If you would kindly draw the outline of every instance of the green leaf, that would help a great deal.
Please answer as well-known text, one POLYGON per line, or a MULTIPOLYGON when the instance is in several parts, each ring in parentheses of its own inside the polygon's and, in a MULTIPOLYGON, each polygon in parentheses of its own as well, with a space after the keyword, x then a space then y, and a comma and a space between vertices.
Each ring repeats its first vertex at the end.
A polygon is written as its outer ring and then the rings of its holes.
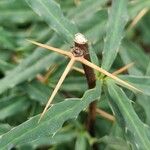
POLYGON ((5 72, 13 68, 13 65, 9 63, 7 63, 7 62, 0 59, 0 71, 1 69, 4 73, 5 72))
POLYGON ((141 105, 144 109, 146 116, 146 118, 145 123, 149 125, 150 127, 150 116, 149 118, 150 110, 150 97, 149 96, 141 95, 137 95, 137 103, 141 105))
POLYGON ((109 136, 105 136, 103 137, 97 141, 102 142, 103 142, 107 144, 106 149, 109 150, 113 149, 114 150, 131 150, 129 146, 125 141, 124 139, 123 141, 123 139, 119 137, 109 136))
MULTIPOLYGON (((37 48, 33 53, 26 58, 15 68, 8 73, 8 75, 1 80, 0 81, 0 93, 2 93, 8 89, 9 89, 15 86, 16 85, 21 83, 34 77, 39 73, 43 71, 47 68, 49 68, 49 65, 56 62, 56 59, 55 62, 53 57, 55 57, 59 59, 59 57, 58 55, 56 56, 47 56, 50 52, 49 51, 42 48, 37 48), (37 68, 39 69, 35 71, 35 68, 37 68), (51 58, 52 57, 53 61, 52 62, 51 58), (49 59, 46 58, 50 57, 49 58, 49 59)), ((58 47, 60 47, 62 43, 60 41, 61 39, 56 35, 55 35, 46 43, 52 45, 56 45, 56 43, 58 47)), ((93 35, 93 28, 91 28, 87 31, 90 31, 90 33, 88 32, 87 34, 93 35)), ((100 26, 96 26, 96 32, 99 27, 100 26)), ((89 9, 92 6, 88 6, 89 9)), ((102 30, 104 29, 102 28, 101 28, 102 30)), ((76 15, 78 14, 73 14, 76 15)), ((103 25, 104 27, 104 24, 103 25)))
POLYGON ((78 134, 75 145, 75 150, 80 150, 78 149, 83 150, 87 150, 87 146, 86 143, 87 145, 87 140, 85 136, 83 136, 85 135, 81 133, 79 136, 78 134))
POLYGON ((9 131, 9 129, 10 131, 12 127, 8 124, 2 124, 1 122, 0 127, 0 135, 1 135, 9 131))
MULTIPOLYGON (((59 132, 55 135, 51 137, 50 136, 44 137, 42 137, 36 140, 29 142, 28 145, 32 145, 32 148, 36 149, 36 148, 47 145, 47 146, 52 145, 60 144, 65 142, 69 142, 74 138, 75 138, 77 133, 73 131, 68 132, 64 131, 66 132, 62 131, 64 132, 59 132)), ((18 145, 20 146, 17 146, 17 148, 21 148, 20 147, 22 148, 22 145, 18 145)))
MULTIPOLYGON (((76 24, 82 33, 83 31, 86 36, 89 42, 90 43, 95 44, 95 43, 100 41, 100 40, 102 41, 106 31, 106 27, 107 17, 108 19, 107 11, 104 9, 103 9, 99 11, 94 14, 90 14, 88 17, 84 18, 81 20, 77 22, 76 23, 76 24), (100 18, 102 19, 99 19, 100 18)), ((89 6, 88 8, 90 9, 89 6)))
POLYGON ((122 38, 123 38, 123 31, 128 19, 127 10, 127 0, 115 0, 113 1, 112 2, 112 7, 110 11, 109 12, 109 18, 107 28, 106 38, 105 40, 103 52, 102 64, 102 68, 109 70, 115 59, 119 50, 122 38))
POLYGON ((128 82, 132 83, 132 85, 140 89, 141 91, 142 89, 142 93, 144 93, 146 95, 150 96, 150 77, 148 76, 142 76, 128 75, 120 75, 119 77, 124 80, 128 81, 128 82))
POLYGON ((28 103, 30 102, 26 100, 28 99, 24 97, 17 97, 10 99, 8 101, 4 100, 6 101, 0 101, 0 120, 2 120, 6 118, 14 115, 27 109, 28 108, 30 103, 28 103))
POLYGON ((0 26, 0 41, 1 45, 0 46, 1 48, 10 49, 14 49, 16 45, 15 44, 13 40, 14 37, 13 36, 11 33, 5 30, 3 30, 5 29, 0 26))
POLYGON ((87 88, 86 79, 83 77, 73 77, 75 76, 71 77, 69 76, 64 82, 62 86, 63 91, 65 91, 72 92, 70 91, 81 92, 81 91, 84 92, 87 88), (73 88, 70 88, 71 87, 73 88))
MULTIPOLYGON (((150 110, 150 96, 142 95, 137 95, 137 102, 144 108, 146 115, 146 122, 150 127, 150 116, 149 118, 150 110)), ((147 68, 146 76, 145 77, 147 76, 148 78, 150 75, 150 62, 147 68)), ((148 80, 147 82, 149 82, 148 80)), ((149 86, 148 87, 149 89, 149 86)))
POLYGON ((28 6, 24 0, 12 0, 14 1, 8 0, 1 0, 0 3, 0 23, 8 26, 8 23, 11 23, 12 26, 11 27, 16 25, 14 24, 21 24, 32 21, 36 21, 40 20, 40 17, 37 17, 35 13, 34 12, 30 10, 28 6))
POLYGON ((130 3, 129 4, 129 15, 132 20, 136 15, 138 15, 138 14, 142 9, 146 8, 150 8, 150 1, 148 0, 144 0, 140 1, 142 0, 138 0, 133 3, 132 2, 130 3))
POLYGON ((133 43, 126 40, 125 40, 122 45, 121 49, 120 49, 119 53, 125 65, 126 64, 133 62, 135 63, 134 66, 128 69, 130 74, 135 75, 143 75, 146 71, 149 60, 149 56, 145 54, 142 48, 141 48, 137 45, 133 43), (144 60, 146 61, 143 61, 144 60))
POLYGON ((146 75, 149 76, 150 76, 150 58, 149 61, 146 71, 146 75))
POLYGON ((46 104, 51 92, 52 92, 52 89, 48 87, 48 86, 41 83, 37 81, 33 81, 29 83, 24 84, 22 87, 21 87, 23 91, 24 91, 28 94, 31 99, 38 101, 42 104, 46 104))
POLYGON ((77 22, 82 21, 82 19, 86 18, 92 14, 93 14, 100 10, 101 8, 102 10, 102 6, 106 3, 106 0, 94 0, 94 2, 90 0, 85 0, 87 1, 81 1, 80 5, 77 6, 77 8, 73 9, 69 12, 68 17, 70 18, 74 17, 73 18, 73 21, 77 22), (75 13, 75 17, 72 16, 74 16, 75 13))
POLYGON ((131 144, 133 149, 134 149, 141 150, 139 149, 145 150, 149 150, 150 144, 150 130, 149 126, 145 124, 139 119, 132 106, 131 102, 122 90, 122 89, 117 86, 117 84, 116 86, 112 80, 107 80, 108 91, 110 96, 109 99, 110 104, 114 112, 118 122, 122 128, 123 128, 127 138, 127 140, 129 140, 131 144))
POLYGON ((61 38, 70 43, 72 43, 74 36, 75 33, 77 33, 77 29, 74 24, 70 22, 64 17, 59 5, 54 1, 52 0, 35 0, 37 1, 30 0, 26 0, 26 1, 34 11, 46 21, 52 29, 54 29, 61 37, 61 38))
POLYGON ((23 71, 18 74, 17 76, 13 76, 11 75, 1 80, 0 81, 0 94, 8 89, 12 88, 22 82, 26 81, 27 79, 30 80, 34 78, 39 72, 42 72, 46 70, 56 59, 57 55, 53 53, 54 54, 49 54, 49 55, 44 57, 36 63, 30 67, 29 67, 23 71))
POLYGON ((81 99, 77 98, 66 99, 66 100, 60 103, 58 103, 52 106, 48 111, 40 123, 38 123, 39 115, 32 118, 20 125, 16 127, 12 130, 5 134, 1 136, 0 143, 0 149, 3 150, 7 149, 9 146, 13 144, 14 145, 23 144, 37 140, 37 139, 42 137, 51 136, 55 134, 61 127, 65 121, 69 119, 76 118, 80 112, 88 106, 91 102, 100 97, 101 88, 99 84, 98 85, 98 86, 85 92, 85 93, 81 99))

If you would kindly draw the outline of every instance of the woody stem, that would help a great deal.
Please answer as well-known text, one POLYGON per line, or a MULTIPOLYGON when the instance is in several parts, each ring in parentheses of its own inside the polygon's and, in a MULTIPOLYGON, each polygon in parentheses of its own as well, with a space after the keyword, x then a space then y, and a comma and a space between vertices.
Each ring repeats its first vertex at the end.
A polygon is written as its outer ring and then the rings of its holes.
MULTIPOLYGON (((94 137, 95 135, 95 128, 94 130, 96 115, 96 101, 93 101, 89 106, 87 121, 86 125, 87 129, 90 134, 90 135, 94 137)), ((86 65, 82 64, 83 66, 83 67, 87 81, 88 85, 89 90, 90 89, 94 88, 96 84, 96 80, 95 75, 93 69, 86 65)), ((83 55, 84 59, 89 60, 87 61, 91 61, 90 58, 90 56, 88 50, 88 45, 86 41, 86 43, 82 43, 82 44, 77 42, 76 40, 75 43, 75 48, 78 48, 83 51, 83 55)), ((93 149, 97 149, 95 145, 93 148, 93 149)))

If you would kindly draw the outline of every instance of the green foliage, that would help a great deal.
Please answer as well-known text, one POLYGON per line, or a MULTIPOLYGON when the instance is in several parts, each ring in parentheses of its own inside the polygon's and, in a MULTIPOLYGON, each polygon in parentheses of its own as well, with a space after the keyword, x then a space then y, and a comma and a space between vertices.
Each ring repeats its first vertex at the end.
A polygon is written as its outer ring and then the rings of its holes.
POLYGON ((27 2, 39 16, 42 16, 45 21, 46 19, 46 21, 52 29, 56 31, 62 38, 68 42, 72 42, 73 38, 73 36, 77 31, 76 27, 64 17, 61 11, 60 7, 56 2, 52 1, 46 1, 38 0, 35 2, 30 0, 26 0, 27 2))
MULTIPOLYGON (((93 144, 97 145, 98 149, 109 150, 119 150, 124 148, 124 150, 149 150, 150 144, 150 82, 150 57, 149 53, 150 45, 149 39, 150 31, 150 11, 149 13, 150 4, 150 0, 137 0, 133 1, 123 0, 112 0, 112 4, 107 0, 68 0, 64 1, 58 0, 1 0, 0 3, 0 122, 0 150, 5 150, 15 148, 19 150, 26 149, 59 149, 63 150, 70 149, 81 149, 86 150, 91 148, 93 144), (73 44, 74 33, 82 32, 87 37, 89 44, 89 52, 92 62, 101 67, 111 72, 115 71, 121 67, 130 63, 134 62, 134 65, 117 76, 121 79, 128 82, 138 88, 142 90, 142 93, 135 93, 115 84, 113 80, 100 74, 95 71, 97 83, 95 88, 89 90, 84 75, 72 69, 68 75, 56 96, 52 105, 40 123, 38 123, 39 116, 68 62, 68 60, 63 56, 33 45, 25 39, 32 39, 68 51, 73 44), (115 116, 115 123, 107 120, 105 115, 96 115, 95 130, 96 136, 92 137, 88 132, 86 128, 88 110, 87 109, 90 103, 97 99, 98 101, 96 106, 115 116), (146 12, 134 26, 130 26, 140 12, 146 12)), ((80 63, 75 66, 81 67, 80 63)))
POLYGON ((119 119, 117 119, 121 127, 124 128, 125 135, 126 135, 128 140, 130 141, 133 148, 134 149, 143 149, 148 150, 150 145, 150 138, 149 140, 150 134, 150 128, 139 119, 132 106, 131 102, 127 97, 123 91, 111 81, 107 80, 108 90, 110 97, 108 95, 110 102, 110 104, 115 114, 115 116, 119 119))
POLYGON ((61 127, 64 122, 69 119, 76 118, 80 112, 88 106, 91 102, 100 97, 100 90, 101 92, 100 85, 97 87, 94 88, 96 89, 89 90, 84 94, 83 98, 80 99, 76 98, 67 99, 64 101, 60 103, 53 105, 49 110, 43 119, 40 123, 38 123, 39 115, 31 118, 29 120, 22 124, 17 127, 14 128, 8 132, 4 135, 1 136, 0 143, 0 148, 3 149, 8 149, 8 146, 9 148, 11 144, 14 145, 29 143, 31 143, 38 139, 38 137, 51 136, 55 136, 56 133, 61 127))
POLYGON ((119 50, 120 44, 123 37, 123 31, 128 19, 127 12, 127 1, 125 0, 115 0, 112 4, 111 10, 109 10, 109 18, 107 24, 108 28, 107 26, 106 38, 104 44, 103 55, 102 64, 102 68, 109 70, 113 62, 116 57, 119 50))

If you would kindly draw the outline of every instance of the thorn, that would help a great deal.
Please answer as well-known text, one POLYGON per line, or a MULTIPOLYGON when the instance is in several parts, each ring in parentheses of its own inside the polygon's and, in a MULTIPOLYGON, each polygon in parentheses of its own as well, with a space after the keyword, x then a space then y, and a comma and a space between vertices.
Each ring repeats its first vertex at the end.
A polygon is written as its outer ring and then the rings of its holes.
POLYGON ((27 39, 28 42, 32 42, 31 43, 46 49, 56 52, 69 57, 72 58, 72 53, 70 52, 65 51, 58 48, 52 47, 53 46, 49 46, 45 44, 44 44, 31 40, 29 40, 27 39))
POLYGON ((54 65, 52 65, 48 70, 45 75, 38 74, 36 77, 38 81, 41 81, 39 82, 43 83, 47 84, 48 80, 48 79, 53 72, 57 66, 56 64, 54 65))
POLYGON ((102 68, 101 68, 94 64, 88 61, 82 57, 78 57, 77 56, 76 61, 78 61, 98 71, 99 71, 99 72, 104 74, 109 77, 113 79, 119 83, 124 85, 124 86, 129 88, 130 89, 136 90, 137 91, 143 93, 140 89, 138 89, 130 84, 124 81, 119 78, 108 72, 102 68))
POLYGON ((128 31, 134 27, 143 16, 147 13, 149 9, 147 8, 143 8, 145 9, 142 9, 139 13, 134 19, 131 23, 129 27, 128 26, 128 31))
POLYGON ((73 65, 72 69, 79 72, 83 74, 85 74, 84 70, 74 66, 73 65))
POLYGON ((111 74, 116 75, 117 75, 123 72, 134 65, 134 62, 130 63, 121 68, 111 74))
POLYGON ((96 108, 96 113, 105 118, 109 120, 114 122, 115 121, 115 117, 112 115, 98 108, 96 108))
POLYGON ((43 117, 51 103, 53 99, 58 91, 64 80, 69 72, 75 61, 75 60, 73 57, 68 64, 62 75, 59 80, 55 88, 52 93, 52 94, 47 103, 45 109, 44 107, 44 111, 42 113, 38 122, 40 122, 40 121, 43 117))
POLYGON ((43 83, 48 83, 48 80, 50 76, 56 68, 57 67, 56 63, 55 65, 52 65, 44 76, 43 79, 43 83))

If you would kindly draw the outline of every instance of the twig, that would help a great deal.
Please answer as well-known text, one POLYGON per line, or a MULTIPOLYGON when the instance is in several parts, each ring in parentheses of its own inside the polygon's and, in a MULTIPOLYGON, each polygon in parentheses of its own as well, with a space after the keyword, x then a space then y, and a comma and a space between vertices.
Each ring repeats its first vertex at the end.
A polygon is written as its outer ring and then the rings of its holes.
MULTIPOLYGON (((73 52, 73 55, 74 53, 76 57, 81 56, 79 55, 83 56, 83 58, 89 61, 91 61, 90 58, 88 48, 88 44, 87 39, 81 34, 79 33, 75 35, 75 39, 74 40, 75 45, 72 52, 73 52)), ((95 127, 96 111, 96 101, 93 101, 89 106, 88 116, 87 118, 87 122, 86 127, 87 125, 87 130, 89 131, 90 135, 94 137, 95 136, 94 125, 95 127)), ((94 88, 96 84, 96 80, 94 72, 92 68, 84 64, 83 63, 83 67, 87 81, 89 89, 90 89, 94 88)))

